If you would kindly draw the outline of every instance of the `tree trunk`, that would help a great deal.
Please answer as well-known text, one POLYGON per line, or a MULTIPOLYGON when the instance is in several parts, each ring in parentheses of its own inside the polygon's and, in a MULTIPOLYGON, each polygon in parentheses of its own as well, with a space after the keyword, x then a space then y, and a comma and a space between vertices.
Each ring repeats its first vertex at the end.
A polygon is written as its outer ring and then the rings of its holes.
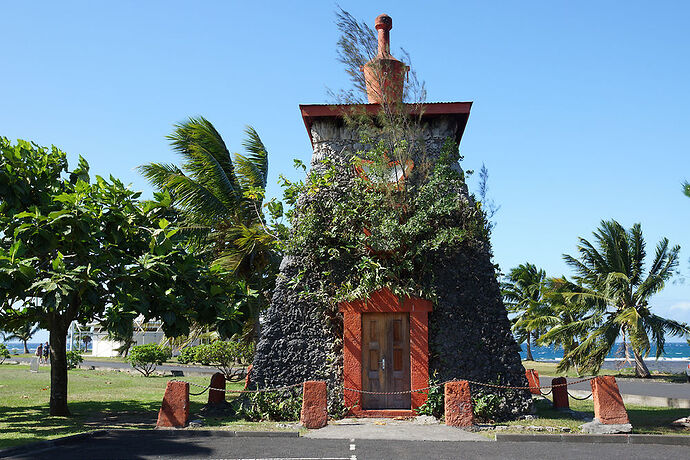
POLYGON ((69 416, 70 414, 67 405, 67 394, 68 378, 66 354, 67 334, 67 327, 65 327, 61 319, 57 319, 56 321, 52 321, 50 332, 50 359, 51 365, 50 408, 50 415, 63 416, 69 416))
POLYGON ((29 350, 27 344, 27 340, 22 340, 24 348, 24 352, 25 354, 29 354, 29 350))
POLYGON ((527 336, 526 345, 527 343, 526 356, 526 360, 533 361, 534 361, 531 350, 531 333, 528 333, 527 336))
POLYGON ((633 349, 635 362, 635 371, 637 377, 645 378, 649 378, 651 374, 646 365, 641 355, 637 349, 633 349))

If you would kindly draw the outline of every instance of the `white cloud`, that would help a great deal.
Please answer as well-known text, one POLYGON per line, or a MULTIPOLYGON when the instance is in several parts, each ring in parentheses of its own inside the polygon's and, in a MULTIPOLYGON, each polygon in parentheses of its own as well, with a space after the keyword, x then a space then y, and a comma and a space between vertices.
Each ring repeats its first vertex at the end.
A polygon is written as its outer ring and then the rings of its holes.
POLYGON ((679 302, 674 304, 669 307, 670 310, 675 311, 681 311, 686 312, 684 311, 690 312, 690 301, 682 301, 684 302, 679 302))

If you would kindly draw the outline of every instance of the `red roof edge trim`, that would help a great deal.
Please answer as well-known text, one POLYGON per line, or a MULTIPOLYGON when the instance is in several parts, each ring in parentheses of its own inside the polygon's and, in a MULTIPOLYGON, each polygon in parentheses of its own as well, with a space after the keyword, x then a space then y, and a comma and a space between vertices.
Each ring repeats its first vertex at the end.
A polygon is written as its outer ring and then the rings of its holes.
MULTIPOLYGON (((406 104, 410 115, 417 115, 421 110, 421 116, 422 120, 442 116, 449 116, 458 120, 458 128, 455 134, 455 140, 459 145, 468 119, 472 104, 472 102, 442 102, 440 103, 427 103, 419 105, 406 104)), ((380 109, 380 104, 355 104, 339 105, 317 104, 300 104, 300 109, 306 129, 313 147, 313 140, 311 137, 311 125, 316 119, 331 118, 339 119, 348 113, 354 113, 363 107, 369 115, 375 115, 380 109)))

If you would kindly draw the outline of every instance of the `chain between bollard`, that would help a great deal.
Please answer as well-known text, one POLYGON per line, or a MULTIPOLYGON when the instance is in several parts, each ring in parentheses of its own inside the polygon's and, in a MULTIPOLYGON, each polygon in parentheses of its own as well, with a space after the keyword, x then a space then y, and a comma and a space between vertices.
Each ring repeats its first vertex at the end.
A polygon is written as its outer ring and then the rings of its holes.
POLYGON ((357 393, 365 394, 378 395, 395 395, 406 394, 417 393, 440 387, 441 386, 452 381, 450 380, 445 382, 441 383, 418 389, 393 392, 379 392, 363 390, 355 389, 344 387, 344 391, 345 390, 357 393))
MULTIPOLYGON (((584 382, 592 380, 597 377, 593 376, 570 382, 535 387, 529 386, 513 386, 493 384, 486 383, 469 380, 465 380, 469 383, 475 385, 499 389, 528 390, 538 389, 542 395, 547 395, 551 393, 553 388, 565 386, 584 382), (541 392, 541 389, 549 389, 549 392, 541 392)), ((455 380, 449 380, 444 382, 426 387, 418 389, 393 392, 380 392, 355 389, 344 387, 344 390, 362 394, 381 395, 395 395, 415 393, 426 391, 430 389, 439 387, 455 380)))
MULTIPOLYGON (((529 390, 538 389, 542 396, 548 395, 552 392, 553 388, 566 386, 593 380, 596 377, 592 376, 571 382, 534 387, 528 386, 511 386, 485 383, 470 380, 466 380, 469 384, 491 388, 513 390, 529 390), (540 390, 549 388, 549 391, 545 393, 540 390)), ((181 380, 171 380, 176 381, 184 382, 203 389, 200 393, 190 393, 191 396, 196 396, 204 393, 208 390, 218 391, 238 394, 272 392, 283 391, 303 385, 303 383, 298 383, 281 387, 252 390, 235 390, 215 388, 181 380)), ((379 395, 396 395, 418 393, 440 387, 455 380, 450 380, 423 388, 392 392, 380 392, 356 389, 344 387, 344 390, 362 394, 379 395)), ((577 398, 568 393, 571 398, 581 400, 588 399, 592 394, 585 398, 577 398)))
POLYGON ((569 397, 570 397, 576 400, 585 400, 590 398, 591 396, 592 398, 592 393, 591 393, 587 396, 583 398, 579 398, 574 396, 569 392, 568 393, 569 397))
POLYGON ((304 385, 302 383, 298 383, 291 385, 280 387, 263 389, 251 390, 236 390, 228 389, 214 388, 209 385, 205 386, 191 382, 180 380, 173 379, 172 381, 182 382, 204 389, 199 393, 190 393, 190 396, 195 396, 200 395, 204 393, 208 390, 223 392, 228 393, 235 393, 239 394, 246 393, 256 393, 273 392, 282 391, 304 385))

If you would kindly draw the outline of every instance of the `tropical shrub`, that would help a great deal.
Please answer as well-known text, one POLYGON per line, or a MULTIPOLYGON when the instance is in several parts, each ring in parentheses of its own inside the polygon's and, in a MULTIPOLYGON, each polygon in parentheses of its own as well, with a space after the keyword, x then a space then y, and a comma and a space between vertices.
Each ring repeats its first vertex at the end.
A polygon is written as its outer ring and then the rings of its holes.
POLYGON ((73 350, 66 352, 67 369, 73 369, 83 362, 83 358, 80 351, 73 350))
POLYGON ((436 386, 439 382, 436 371, 434 373, 429 380, 429 385, 434 387, 430 388, 427 393, 427 399, 425 403, 415 410, 420 415, 428 415, 440 419, 444 414, 445 407, 444 394, 444 386, 440 385, 436 386))
POLYGON ((494 393, 490 393, 481 393, 472 396, 473 410, 474 416, 481 421, 487 421, 492 420, 494 415, 498 410, 504 398, 498 394, 494 393))
POLYGON ((241 401, 237 411, 237 415, 242 418, 251 421, 260 421, 264 420, 277 421, 295 421, 299 420, 302 406, 302 393, 298 391, 278 391, 274 392, 263 392, 255 393, 241 401))
POLYGON ((157 365, 160 365, 171 357, 171 350, 155 344, 150 344, 146 345, 141 345, 132 347, 126 360, 138 371, 146 377, 150 376, 155 369, 157 365))
POLYGON ((197 346, 188 346, 190 347, 183 348, 180 353, 177 357, 177 361, 182 364, 188 364, 196 362, 196 358, 197 346))

